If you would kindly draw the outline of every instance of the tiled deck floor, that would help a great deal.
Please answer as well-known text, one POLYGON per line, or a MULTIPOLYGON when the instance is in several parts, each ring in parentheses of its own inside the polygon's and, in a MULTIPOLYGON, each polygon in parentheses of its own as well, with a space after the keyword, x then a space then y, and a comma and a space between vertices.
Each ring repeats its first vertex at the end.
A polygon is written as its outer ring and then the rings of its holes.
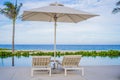
POLYGON ((70 71, 68 72, 68 76, 65 77, 64 75, 64 71, 62 69, 58 70, 57 74, 52 74, 52 75, 50 78, 47 73, 47 72, 42 73, 37 71, 35 72, 33 77, 31 77, 31 67, 0 67, 0 80, 120 80, 120 66, 87 66, 83 67, 85 68, 85 75, 83 76, 81 76, 81 71, 70 71))

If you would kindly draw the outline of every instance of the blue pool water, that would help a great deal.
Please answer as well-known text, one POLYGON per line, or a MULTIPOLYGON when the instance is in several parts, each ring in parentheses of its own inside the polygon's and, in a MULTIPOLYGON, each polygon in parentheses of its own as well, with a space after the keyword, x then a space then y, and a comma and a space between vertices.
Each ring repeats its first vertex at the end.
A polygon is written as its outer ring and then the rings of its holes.
MULTIPOLYGON (((120 57, 115 58, 105 57, 82 57, 81 62, 80 60, 80 65, 85 66, 95 66, 100 65, 98 66, 107 65, 120 65, 120 57)), ((32 57, 31 56, 29 57, 19 57, 21 58, 16 57, 14 58, 15 64, 15 66, 31 66, 32 64, 32 57)), ((8 58, 3 58, 5 59, 0 58, 0 67, 11 66, 12 66, 11 62, 12 64, 12 58, 10 57, 8 58)), ((56 59, 60 61, 62 61, 63 57, 57 57, 56 59)))

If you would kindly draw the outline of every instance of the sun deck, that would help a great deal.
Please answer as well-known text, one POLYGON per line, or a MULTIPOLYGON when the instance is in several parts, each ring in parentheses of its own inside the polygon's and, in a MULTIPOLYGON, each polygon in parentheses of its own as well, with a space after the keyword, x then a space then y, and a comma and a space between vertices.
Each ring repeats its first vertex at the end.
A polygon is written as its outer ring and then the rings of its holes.
POLYGON ((47 72, 42 72, 42 73, 38 71, 35 72, 33 77, 31 77, 31 67, 0 67, 0 80, 120 80, 120 66, 84 66, 85 70, 85 75, 83 76, 81 76, 81 72, 79 71, 68 71, 68 74, 65 78, 64 73, 65 72, 61 69, 58 70, 56 74, 52 74, 51 78, 48 74, 45 73, 47 72))

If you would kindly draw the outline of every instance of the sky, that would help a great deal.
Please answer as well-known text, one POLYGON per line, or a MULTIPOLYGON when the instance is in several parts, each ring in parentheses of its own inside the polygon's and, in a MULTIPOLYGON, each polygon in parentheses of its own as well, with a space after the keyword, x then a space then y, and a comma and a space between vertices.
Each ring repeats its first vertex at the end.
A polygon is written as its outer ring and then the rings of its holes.
MULTIPOLYGON (((75 9, 84 11, 95 14, 99 15, 99 16, 77 23, 62 23, 58 22, 57 25, 57 44, 68 44, 87 45, 119 45, 120 43, 120 13, 114 14, 112 14, 112 10, 116 7, 115 4, 118 0, 18 0, 18 3, 23 3, 19 16, 21 16, 25 10, 36 8, 40 7, 47 6, 52 3, 57 2, 63 4, 64 4, 64 6, 70 7, 75 9)), ((15 34, 15 44, 53 44, 54 42, 54 24, 53 22, 27 21, 23 21, 19 18, 18 18, 16 23, 15 34)), ((5 15, 0 14, 0 44, 11 44, 12 42, 12 21, 4 16, 5 15)), ((11 1, 11 2, 15 3, 15 0, 0 0, 0 8, 4 8, 3 4, 7 1, 11 1)))

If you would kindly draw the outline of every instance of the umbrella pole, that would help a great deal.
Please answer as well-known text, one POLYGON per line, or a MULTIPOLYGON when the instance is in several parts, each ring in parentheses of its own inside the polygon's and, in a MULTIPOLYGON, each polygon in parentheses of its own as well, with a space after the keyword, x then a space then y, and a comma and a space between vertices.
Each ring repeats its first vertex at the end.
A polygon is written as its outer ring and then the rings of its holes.
POLYGON ((54 22, 54 70, 56 67, 56 30, 57 22, 56 24, 57 20, 56 14, 54 17, 55 24, 54 22))

